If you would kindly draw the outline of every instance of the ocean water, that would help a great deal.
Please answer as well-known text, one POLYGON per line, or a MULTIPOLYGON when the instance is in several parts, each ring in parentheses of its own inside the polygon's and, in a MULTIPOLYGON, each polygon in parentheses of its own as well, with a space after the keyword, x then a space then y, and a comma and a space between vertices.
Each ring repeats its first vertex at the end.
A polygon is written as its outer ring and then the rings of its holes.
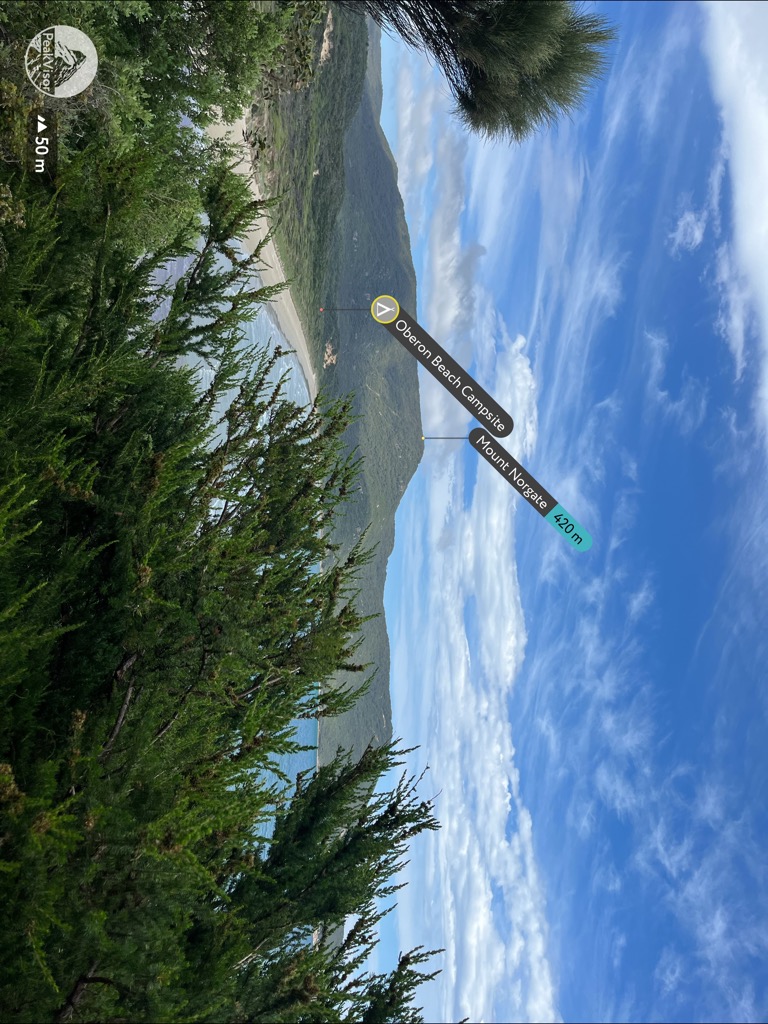
MULTIPOLYGON (((264 304, 255 320, 243 324, 245 333, 241 348, 250 352, 255 348, 273 352, 276 347, 286 350, 290 349, 290 345, 281 333, 269 304, 264 304)), ((296 774, 315 768, 317 761, 318 724, 315 719, 295 721, 296 741, 305 746, 312 746, 311 750, 286 755, 276 760, 280 768, 295 784, 296 774)), ((277 360, 269 378, 274 384, 287 372, 283 390, 286 397, 298 405, 307 405, 310 401, 308 387, 298 358, 292 350, 277 360)), ((195 257, 172 261, 156 273, 155 280, 158 286, 167 281, 172 283, 181 277, 195 257)), ((210 383, 213 372, 211 367, 193 359, 184 357, 180 362, 197 367, 201 373, 200 386, 204 388, 210 383)), ((219 414, 224 412, 234 396, 234 391, 222 398, 217 410, 219 414)), ((155 319, 161 319, 167 314, 170 304, 169 298, 158 309, 155 319)), ((276 781, 272 776, 267 782, 276 781)))

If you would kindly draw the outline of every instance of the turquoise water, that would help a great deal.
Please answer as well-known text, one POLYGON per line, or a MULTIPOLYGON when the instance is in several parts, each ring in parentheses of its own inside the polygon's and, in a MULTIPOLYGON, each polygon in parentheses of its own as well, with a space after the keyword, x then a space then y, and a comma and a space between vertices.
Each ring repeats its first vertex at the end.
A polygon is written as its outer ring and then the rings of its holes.
MULTIPOLYGON (((307 720, 299 720, 294 723, 296 727, 295 740, 303 745, 311 745, 313 749, 286 755, 275 759, 280 769, 291 781, 289 796, 295 789, 297 775, 302 772, 307 773, 313 771, 317 764, 317 753, 316 749, 318 732, 316 718, 307 720)), ((274 821, 259 823, 255 830, 256 834, 266 838, 271 835, 274 827, 274 821)), ((277 775, 268 771, 262 773, 263 780, 266 786, 276 783, 284 785, 277 775)))

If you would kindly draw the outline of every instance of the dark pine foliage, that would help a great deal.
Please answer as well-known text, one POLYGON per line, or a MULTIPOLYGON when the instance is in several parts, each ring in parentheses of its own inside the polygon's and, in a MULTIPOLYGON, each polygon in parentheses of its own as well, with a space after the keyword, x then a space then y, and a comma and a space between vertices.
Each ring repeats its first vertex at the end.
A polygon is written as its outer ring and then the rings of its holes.
POLYGON ((410 780, 382 798, 374 784, 398 757, 392 747, 372 752, 357 767, 341 758, 290 796, 275 769, 277 756, 296 749, 296 717, 339 713, 356 698, 327 684, 338 668, 354 669, 364 687, 369 670, 357 658, 356 574, 368 556, 363 541, 341 559, 330 532, 355 484, 357 457, 342 446, 350 403, 324 400, 300 409, 269 378, 276 357, 242 350, 243 326, 274 293, 253 284, 260 253, 240 258, 231 246, 265 211, 232 168, 232 153, 178 123, 183 112, 199 129, 217 106, 231 111, 280 46, 287 9, 270 16, 249 3, 109 1, 0 4, 0 835, 0 1018, 5 1021, 294 1021, 359 1019, 360 1008, 389 1007, 377 1020, 408 1019, 424 953, 413 950, 389 975, 371 976, 363 966, 399 856, 412 836, 435 825, 430 802, 417 800, 410 780), (26 170, 23 150, 26 116, 40 105, 18 59, 32 34, 50 22, 79 25, 94 38, 103 66, 95 88, 59 106, 60 160, 57 180, 43 185, 26 170), (161 268, 182 257, 188 268, 174 285, 157 285, 161 268), (346 914, 360 924, 339 946, 326 938, 346 914), (209 365, 212 381, 204 388, 195 363, 209 365), (277 813, 274 841, 263 835, 277 813))
POLYGON ((536 129, 554 124, 560 116, 571 114, 581 104, 594 80, 606 70, 606 47, 616 35, 604 17, 585 12, 582 5, 568 0, 337 0, 340 7, 370 16, 379 26, 400 36, 407 44, 427 54, 442 71, 456 101, 458 116, 472 131, 520 141, 536 129))

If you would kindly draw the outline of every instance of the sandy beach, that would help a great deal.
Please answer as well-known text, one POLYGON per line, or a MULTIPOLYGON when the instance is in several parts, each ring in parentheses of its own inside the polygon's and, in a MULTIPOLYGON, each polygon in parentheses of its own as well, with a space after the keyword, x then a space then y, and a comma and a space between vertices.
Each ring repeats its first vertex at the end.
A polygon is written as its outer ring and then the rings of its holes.
MULTIPOLYGON (((305 377, 311 400, 317 396, 317 383, 303 329, 289 289, 286 289, 270 302, 269 306, 276 318, 279 328, 287 343, 295 350, 305 377)), ((252 167, 249 148, 244 140, 245 118, 241 118, 230 125, 218 121, 207 128, 207 134, 212 138, 227 138, 237 146, 242 157, 236 169, 246 177, 256 200, 262 198, 252 167)), ((265 286, 284 282, 286 278, 274 242, 270 241, 261 252, 262 265, 259 269, 259 274, 265 286)), ((269 231, 268 214, 244 237, 243 244, 251 254, 269 231)))
MULTIPOLYGON (((270 302, 269 306, 287 343, 295 350, 307 383, 310 397, 313 401, 317 394, 317 382, 310 358, 308 345, 290 290, 286 289, 270 302)), ((261 199, 262 195, 251 164, 249 149, 244 139, 245 117, 231 124, 218 121, 205 129, 211 138, 228 138, 237 145, 242 157, 236 169, 246 177, 255 198, 261 199)), ((285 282, 286 278, 274 241, 270 241, 261 252, 263 266, 259 270, 263 283, 269 285, 285 282)), ((244 245, 251 254, 269 230, 268 213, 243 240, 244 245)), ((322 720, 318 717, 318 765, 331 760, 330 756, 321 757, 320 737, 322 720)))

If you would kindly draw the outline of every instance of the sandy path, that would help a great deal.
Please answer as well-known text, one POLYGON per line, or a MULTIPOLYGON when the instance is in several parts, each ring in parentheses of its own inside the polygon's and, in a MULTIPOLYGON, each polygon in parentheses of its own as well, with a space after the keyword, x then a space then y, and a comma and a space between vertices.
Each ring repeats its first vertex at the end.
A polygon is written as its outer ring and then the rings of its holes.
MULTIPOLYGON (((317 396, 317 382, 310 358, 309 349, 303 329, 289 289, 285 290, 268 303, 276 318, 280 330, 288 344, 295 350, 308 386, 311 400, 317 396)), ((241 160, 236 170, 246 176, 255 198, 263 198, 253 172, 249 149, 244 140, 245 118, 241 118, 230 126, 219 121, 205 129, 210 138, 228 138, 237 145, 241 154, 241 160)), ((284 282, 286 278, 274 241, 269 241, 262 251, 260 258, 263 264, 258 272, 265 286, 284 282)), ((268 212, 245 237, 242 243, 251 254, 269 231, 268 212)))

